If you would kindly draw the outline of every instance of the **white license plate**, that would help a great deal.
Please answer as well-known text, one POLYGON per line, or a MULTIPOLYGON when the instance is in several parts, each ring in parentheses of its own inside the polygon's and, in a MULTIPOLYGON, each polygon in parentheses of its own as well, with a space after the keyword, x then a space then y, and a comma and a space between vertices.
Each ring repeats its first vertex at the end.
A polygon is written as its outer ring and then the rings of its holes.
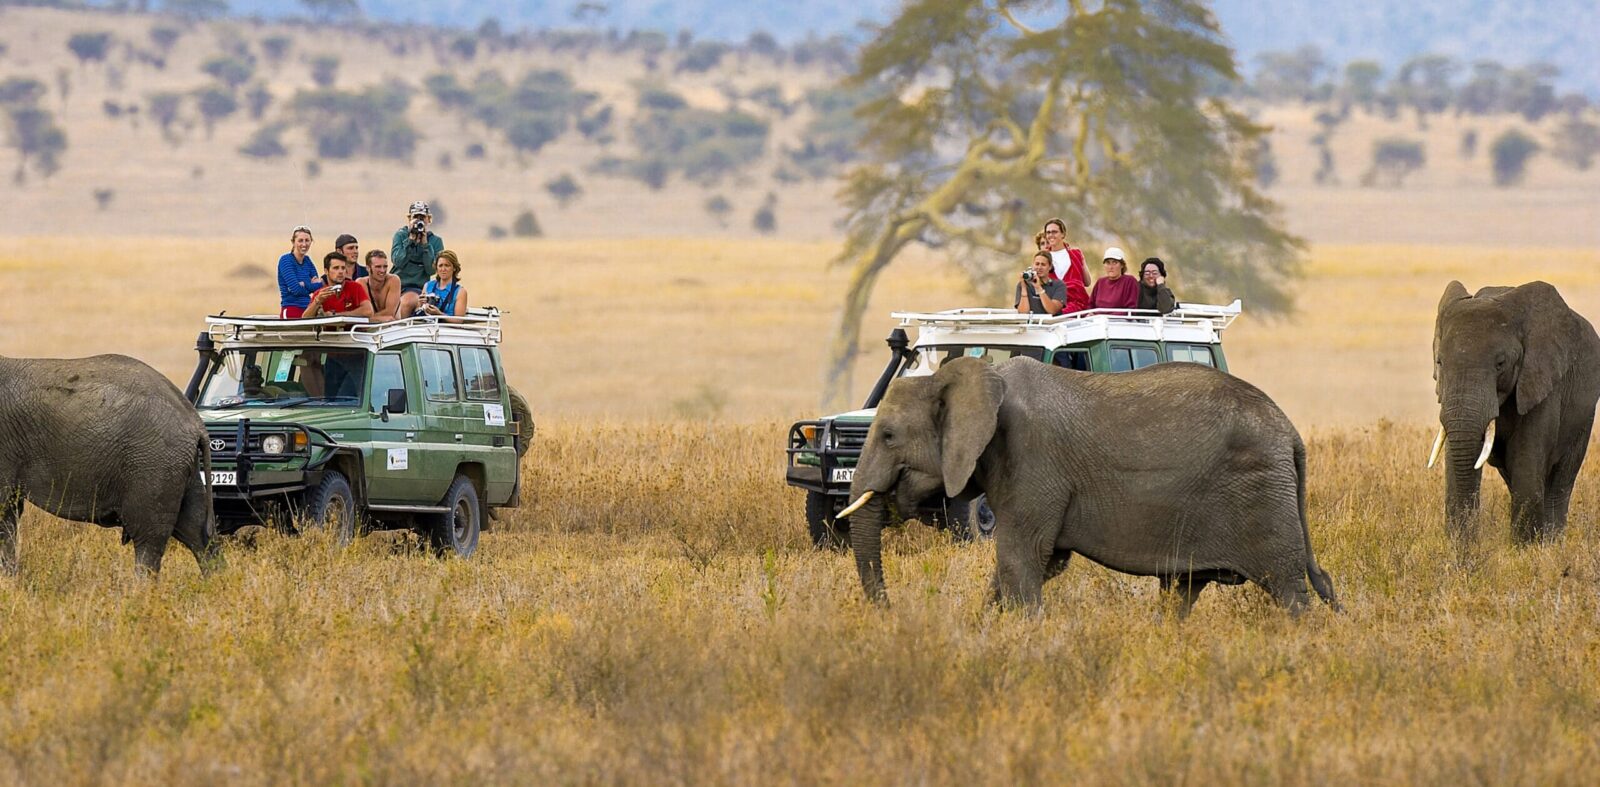
POLYGON ((237 471, 211 471, 211 484, 214 486, 237 486, 237 471))
POLYGON ((855 468, 832 468, 831 473, 830 482, 837 483, 848 483, 853 481, 855 468))

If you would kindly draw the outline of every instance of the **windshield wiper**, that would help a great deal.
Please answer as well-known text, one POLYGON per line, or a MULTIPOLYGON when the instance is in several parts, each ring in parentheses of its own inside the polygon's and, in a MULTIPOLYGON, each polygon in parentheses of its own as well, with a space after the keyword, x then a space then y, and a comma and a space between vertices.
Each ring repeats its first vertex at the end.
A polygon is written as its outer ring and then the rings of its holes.
POLYGON ((275 403, 277 407, 285 409, 312 401, 312 397, 298 397, 281 402, 275 403))

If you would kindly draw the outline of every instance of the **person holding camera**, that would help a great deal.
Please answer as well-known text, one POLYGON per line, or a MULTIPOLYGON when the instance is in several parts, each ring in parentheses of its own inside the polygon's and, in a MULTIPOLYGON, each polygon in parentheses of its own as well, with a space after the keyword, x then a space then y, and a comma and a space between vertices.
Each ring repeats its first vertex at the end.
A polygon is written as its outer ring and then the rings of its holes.
POLYGON ((1054 277, 1051 256, 1047 251, 1041 250, 1033 257, 1031 268, 1023 271, 1015 288, 1014 307, 1020 313, 1051 315, 1060 314, 1067 299, 1067 287, 1062 281, 1054 277))
POLYGON ((304 225, 298 225, 291 231, 291 250, 280 257, 277 267, 277 275, 280 292, 280 319, 299 319, 310 302, 311 294, 322 286, 322 280, 317 274, 316 266, 307 257, 313 239, 310 228, 304 225))
POLYGON ((1137 307, 1142 310, 1153 310, 1162 315, 1172 312, 1176 307, 1175 296, 1166 285, 1166 273, 1164 263, 1159 257, 1149 257, 1141 264, 1140 288, 1137 307))
POLYGON ((417 310, 423 288, 434 268, 435 259, 444 248, 443 239, 429 230, 433 219, 427 202, 418 201, 411 204, 408 213, 408 223, 394 233, 390 255, 393 274, 399 278, 401 290, 400 314, 409 315, 417 310))
POLYGON ((304 313, 305 318, 324 316, 348 316, 372 318, 374 312, 370 297, 365 287, 358 281, 347 279, 349 268, 348 262, 342 253, 335 251, 325 255, 323 264, 326 284, 312 296, 309 306, 304 313))
POLYGON ((460 281, 461 266, 457 254, 451 250, 441 250, 437 256, 435 276, 426 282, 418 314, 444 319, 448 322, 462 322, 459 318, 465 315, 468 309, 468 296, 460 281))

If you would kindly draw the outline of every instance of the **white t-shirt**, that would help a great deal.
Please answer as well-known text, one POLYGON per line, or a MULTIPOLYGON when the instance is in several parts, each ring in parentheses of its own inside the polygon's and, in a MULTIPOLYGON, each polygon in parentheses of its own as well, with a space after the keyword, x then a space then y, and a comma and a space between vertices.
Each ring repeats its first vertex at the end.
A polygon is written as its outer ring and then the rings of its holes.
POLYGON ((1050 251, 1051 258, 1054 271, 1057 278, 1065 281, 1068 270, 1071 262, 1070 251, 1067 247, 1058 251, 1050 251))

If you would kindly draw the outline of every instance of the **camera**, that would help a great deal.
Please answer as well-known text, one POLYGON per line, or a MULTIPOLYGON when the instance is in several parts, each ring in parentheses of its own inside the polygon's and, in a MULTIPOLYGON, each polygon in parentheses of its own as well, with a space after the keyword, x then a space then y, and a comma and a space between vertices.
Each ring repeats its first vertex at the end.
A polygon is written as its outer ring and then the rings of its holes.
POLYGON ((417 218, 410 224, 410 232, 414 234, 425 234, 427 231, 427 225, 424 219, 417 218))
POLYGON ((1035 281, 1036 277, 1036 273, 1032 269, 1028 269, 1022 272, 1022 277, 1024 281, 1031 282, 1035 281))
POLYGON ((342 290, 342 283, 330 285, 327 289, 331 295, 338 295, 342 290))
POLYGON ((436 293, 424 293, 421 297, 420 302, 423 307, 431 306, 438 309, 440 303, 440 296, 436 293))

